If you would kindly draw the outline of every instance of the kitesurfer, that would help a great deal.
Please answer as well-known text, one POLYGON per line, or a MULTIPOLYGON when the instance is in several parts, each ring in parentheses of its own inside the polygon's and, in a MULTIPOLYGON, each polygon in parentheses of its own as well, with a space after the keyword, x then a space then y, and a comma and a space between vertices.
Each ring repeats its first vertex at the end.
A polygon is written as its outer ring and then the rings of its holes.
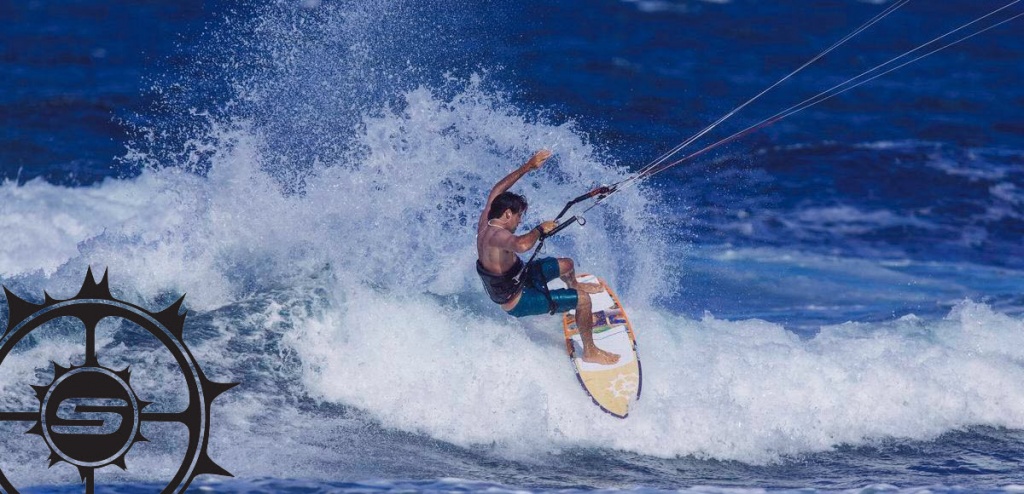
MULTIPOLYGON (((527 201, 523 196, 507 191, 529 171, 539 169, 552 154, 549 150, 540 150, 524 164, 497 183, 491 191, 479 220, 477 242, 478 252, 477 271, 490 298, 509 314, 515 317, 565 312, 575 309, 577 314, 592 314, 590 294, 601 291, 599 284, 577 283, 573 260, 568 258, 543 258, 534 260, 525 266, 518 254, 529 251, 545 233, 552 231, 557 225, 554 221, 546 221, 521 236, 515 233, 527 208, 527 201), (547 290, 547 282, 559 277, 567 284, 567 289, 547 290)), ((577 317, 577 325, 583 344, 583 361, 611 365, 619 360, 619 356, 597 348, 593 338, 593 322, 591 317, 577 317)))

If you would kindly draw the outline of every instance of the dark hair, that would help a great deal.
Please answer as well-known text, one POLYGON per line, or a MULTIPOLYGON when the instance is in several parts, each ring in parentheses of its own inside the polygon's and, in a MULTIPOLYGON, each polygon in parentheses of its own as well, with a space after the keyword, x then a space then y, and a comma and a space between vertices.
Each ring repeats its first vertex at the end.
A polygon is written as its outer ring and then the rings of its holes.
POLYGON ((488 215, 488 220, 498 218, 503 214, 505 210, 510 209, 514 215, 526 211, 528 205, 526 199, 521 195, 506 191, 495 198, 492 203, 488 215))

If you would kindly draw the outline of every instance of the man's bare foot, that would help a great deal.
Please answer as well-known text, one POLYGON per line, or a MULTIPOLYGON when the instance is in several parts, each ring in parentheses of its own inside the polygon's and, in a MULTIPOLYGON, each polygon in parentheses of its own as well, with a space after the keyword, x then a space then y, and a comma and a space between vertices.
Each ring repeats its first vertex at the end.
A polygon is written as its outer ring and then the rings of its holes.
POLYGON ((600 349, 595 346, 591 351, 585 351, 582 360, 589 363, 595 363, 605 365, 610 365, 616 363, 620 358, 620 356, 600 349))
POLYGON ((601 285, 597 283, 577 283, 574 288, 585 293, 592 294, 600 293, 604 289, 601 285))

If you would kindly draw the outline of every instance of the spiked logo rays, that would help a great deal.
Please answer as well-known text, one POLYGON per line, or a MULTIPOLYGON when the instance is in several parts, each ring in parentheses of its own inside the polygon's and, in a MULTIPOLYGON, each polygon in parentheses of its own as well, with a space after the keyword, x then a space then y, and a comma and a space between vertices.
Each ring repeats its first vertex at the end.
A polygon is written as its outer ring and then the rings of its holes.
MULTIPOLYGON (((90 269, 78 294, 68 299, 58 301, 44 292, 44 304, 34 304, 18 297, 4 287, 9 310, 8 326, 0 335, 0 367, 15 345, 31 332, 51 320, 68 316, 84 323, 84 365, 65 367, 53 361, 53 379, 48 385, 33 385, 40 409, 32 411, 0 411, 0 421, 35 422, 26 433, 42 436, 50 452, 50 467, 63 461, 78 467, 87 494, 94 492, 95 470, 112 464, 127 470, 126 458, 134 443, 149 441, 141 434, 141 424, 147 422, 178 422, 188 429, 186 453, 181 466, 162 493, 183 492, 195 477, 201 474, 231 475, 211 459, 208 453, 211 407, 214 399, 238 383, 217 383, 207 378, 183 341, 185 313, 179 313, 185 296, 162 311, 154 313, 115 298, 110 294, 106 272, 98 284, 90 269), (99 321, 108 317, 124 319, 146 330, 170 351, 185 379, 189 400, 186 408, 179 412, 148 412, 144 409, 153 403, 141 399, 132 387, 130 369, 116 370, 99 365, 96 345, 96 328, 99 321)), ((0 469, 0 488, 9 494, 17 492, 0 469)))

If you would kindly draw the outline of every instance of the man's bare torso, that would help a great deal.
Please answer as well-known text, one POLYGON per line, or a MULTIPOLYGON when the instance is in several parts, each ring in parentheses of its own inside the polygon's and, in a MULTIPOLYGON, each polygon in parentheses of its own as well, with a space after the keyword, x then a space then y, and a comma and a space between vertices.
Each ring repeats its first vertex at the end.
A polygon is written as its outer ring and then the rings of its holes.
POLYGON ((478 229, 477 243, 479 260, 484 268, 489 272, 496 275, 501 275, 506 273, 515 265, 517 256, 514 252, 497 246, 507 244, 508 237, 515 236, 505 228, 489 225, 485 217, 481 219, 478 229))

